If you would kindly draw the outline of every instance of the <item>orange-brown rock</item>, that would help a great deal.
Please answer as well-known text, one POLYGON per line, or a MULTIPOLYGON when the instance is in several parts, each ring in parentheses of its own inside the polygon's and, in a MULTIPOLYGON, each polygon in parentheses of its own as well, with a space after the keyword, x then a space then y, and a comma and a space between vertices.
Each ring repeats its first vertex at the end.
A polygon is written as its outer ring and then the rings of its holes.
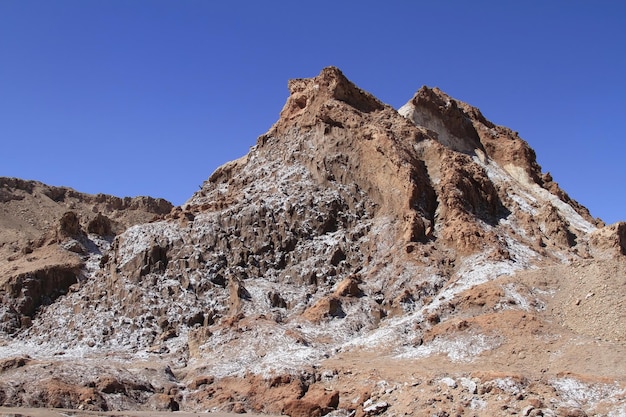
POLYGON ((533 149, 513 131, 488 121, 478 109, 450 97, 437 88, 423 87, 398 111, 351 83, 337 68, 328 67, 312 78, 289 81, 289 96, 277 122, 259 138, 248 154, 217 169, 184 205, 173 209, 162 201, 146 198, 129 199, 82 195, 74 191, 16 179, 0 179, 0 360, 0 405, 57 405, 103 410, 206 411, 292 415, 440 415, 621 415, 626 408, 626 359, 624 320, 626 229, 623 223, 605 226, 569 197, 537 163, 533 149))

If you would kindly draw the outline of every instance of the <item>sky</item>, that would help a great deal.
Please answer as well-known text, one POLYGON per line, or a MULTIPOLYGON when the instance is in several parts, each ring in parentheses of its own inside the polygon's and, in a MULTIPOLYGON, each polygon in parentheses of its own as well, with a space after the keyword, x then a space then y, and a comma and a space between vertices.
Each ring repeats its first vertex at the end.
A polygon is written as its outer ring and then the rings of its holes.
POLYGON ((398 109, 423 85, 438 87, 451 96, 478 107, 489 120, 518 132, 535 149, 539 164, 574 198, 607 223, 626 219, 626 144, 623 125, 626 119, 626 2, 617 1, 415 1, 305 1, 117 0, 0 0, 0 175, 36 180, 52 185, 71 187, 82 192, 126 196, 147 195, 166 198, 176 205, 184 203, 219 165, 246 154, 256 141, 276 121, 288 96, 287 79, 316 76, 324 66, 334 65, 361 88, 398 109))

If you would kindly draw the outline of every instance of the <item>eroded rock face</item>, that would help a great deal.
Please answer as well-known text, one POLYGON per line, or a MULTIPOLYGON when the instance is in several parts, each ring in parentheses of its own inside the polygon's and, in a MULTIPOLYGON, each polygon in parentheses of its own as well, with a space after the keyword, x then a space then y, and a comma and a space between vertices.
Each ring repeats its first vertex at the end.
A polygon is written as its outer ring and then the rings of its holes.
POLYGON ((76 283, 78 274, 80 270, 79 265, 66 265, 64 266, 53 266, 15 277, 12 281, 9 288, 9 296, 16 301, 15 309, 22 315, 32 316, 40 304, 44 303, 51 304, 58 296, 65 293, 71 285, 76 283))
MULTIPOLYGON (((365 329, 374 330, 383 319, 426 308, 428 300, 469 269, 492 264, 496 275, 589 252, 583 237, 596 227, 559 196, 544 188, 541 173, 527 144, 508 130, 489 123, 478 111, 435 90, 423 89, 399 113, 349 82, 337 68, 326 68, 316 78, 289 82, 291 94, 277 123, 259 139, 249 154, 218 169, 183 206, 171 212, 164 220, 130 228, 116 239, 101 281, 87 283, 89 291, 108 294, 92 307, 73 296, 84 314, 74 323, 75 331, 102 346, 130 341, 134 349, 168 349, 167 344, 206 324, 193 318, 210 315, 216 326, 240 323, 242 317, 264 317, 290 331, 290 340, 308 339, 307 332, 293 326, 302 319, 319 326, 319 334, 337 334, 349 338, 365 329), (128 332, 115 332, 115 316, 128 319, 128 332), (94 319, 107 332, 92 333, 86 323, 94 319), (490 129, 504 137, 487 139, 490 129), (358 285, 344 284, 359 275, 358 285), (335 323, 336 329, 323 329, 327 322, 335 323), (167 326, 161 326, 156 318, 167 319, 167 326)), ((201 355, 203 345, 210 346, 219 333, 214 330, 193 333, 193 351, 201 355)))
MULTIPOLYGON (((171 384, 145 385, 150 370, 137 371, 143 378, 116 375, 64 383, 83 384, 90 389, 67 394, 74 408, 82 395, 98 407, 117 409, 131 403, 151 410, 204 409, 215 407, 234 412, 252 411, 296 415, 324 415, 338 409, 360 415, 395 413, 400 407, 391 402, 393 390, 430 396, 421 408, 441 403, 481 404, 472 394, 493 402, 517 398, 497 374, 466 377, 477 370, 468 365, 457 376, 437 382, 433 375, 396 387, 376 386, 375 375, 362 371, 361 356, 373 349, 393 361, 443 356, 467 365, 492 351, 497 363, 509 363, 500 356, 519 351, 519 340, 550 340, 557 314, 544 318, 553 284, 500 282, 517 271, 624 254, 624 227, 620 225, 599 229, 587 211, 572 200, 538 167, 533 150, 516 133, 487 121, 480 111, 435 89, 422 88, 399 112, 354 85, 336 68, 329 67, 313 78, 289 81, 290 94, 279 119, 245 156, 219 167, 184 205, 171 210, 154 199, 130 201, 93 197, 114 211, 87 217, 67 215, 62 225, 66 248, 84 264, 80 281, 44 308, 23 306, 4 313, 8 322, 32 321, 14 339, 35 342, 54 351, 148 357, 171 364, 163 373, 171 384), (164 215, 158 220, 133 225, 101 247, 100 258, 91 258, 97 238, 116 234, 116 211, 130 210, 135 204, 164 215), (337 358, 341 371, 320 372, 317 364, 337 358), (470 397, 451 392, 471 388, 470 397), (498 323, 505 323, 506 331, 498 331, 498 323)), ((50 190, 48 197, 58 203, 76 197, 68 190, 50 190)), ((530 378, 548 392, 551 386, 539 369, 530 378)), ((532 353, 542 358, 546 351, 533 345, 532 353)), ((407 379, 404 366, 395 373, 407 379)), ((521 378, 519 387, 532 385, 521 378)), ((29 184, 22 184, 25 200, 29 184)))
POLYGON ((103 223, 103 216, 108 218, 111 230, 104 230, 108 235, 117 234, 134 224, 146 222, 170 212, 173 206, 165 200, 151 197, 127 197, 123 198, 102 194, 91 195, 78 192, 70 188, 49 186, 36 181, 31 181, 14 178, 0 177, 0 203, 3 209, 0 213, 2 234, 0 240, 2 246, 18 246, 20 250, 28 241, 37 242, 46 233, 54 231, 65 214, 72 211, 80 224, 76 224, 76 219, 67 218, 68 223, 63 227, 73 224, 74 230, 68 230, 72 236, 78 231, 78 225, 84 231, 88 231, 88 224, 93 221, 103 223))
POLYGON ((98 213, 94 219, 89 222, 87 228, 88 232, 102 236, 110 236, 114 234, 112 225, 111 221, 108 217, 98 213))
MULTIPOLYGON (((294 320, 301 315, 316 323, 342 317, 348 335, 352 328, 372 328, 382 317, 421 305, 425 297, 436 294, 452 277, 465 257, 486 252, 504 268, 520 268, 536 259, 569 256, 577 235, 595 228, 573 208, 543 187, 539 168, 526 143, 504 128, 498 130, 475 109, 454 100, 438 90, 421 89, 400 113, 353 85, 337 68, 325 68, 317 78, 290 81, 291 94, 277 123, 261 138, 247 156, 220 167, 188 202, 162 221, 131 228, 115 240, 103 282, 96 285, 109 295, 98 307, 129 318, 136 328, 151 335, 135 339, 139 349, 184 333, 192 317, 208 311, 216 318, 275 313, 294 320), (349 277, 361 275, 363 298, 339 291, 339 297, 327 296, 349 277), (349 309, 370 308, 373 295, 382 309, 371 315, 355 318, 349 309), (419 266, 421 272, 397 276, 405 265, 419 266), (518 179, 508 172, 525 173, 526 187, 520 191, 518 179), (170 327, 162 330, 151 317, 166 317, 170 327), (488 129, 496 129, 501 139, 489 138, 488 129), (420 288, 407 299, 403 294, 412 287, 420 288), (514 162, 522 170, 500 166, 514 162), (551 252, 539 252, 549 241, 551 252)), ((118 336, 113 332, 97 336, 96 343, 108 344, 118 336)), ((114 324, 108 318, 99 324, 108 329, 114 324)), ((93 310, 94 317, 107 317, 93 310)))
POLYGON ((114 235, 137 223, 142 223, 169 212, 173 206, 164 200, 145 197, 127 198, 123 199, 102 194, 94 195, 83 194, 66 187, 53 187, 34 181, 29 181, 12 178, 0 178, 0 297, 2 301, 0 308, 0 333, 13 333, 30 326, 31 320, 41 307, 50 305, 60 296, 69 292, 71 286, 78 286, 80 281, 93 272, 107 249, 114 235))
POLYGON ((81 237, 85 234, 81 227, 78 217, 76 213, 72 211, 67 211, 61 218, 59 222, 59 235, 66 237, 81 237))

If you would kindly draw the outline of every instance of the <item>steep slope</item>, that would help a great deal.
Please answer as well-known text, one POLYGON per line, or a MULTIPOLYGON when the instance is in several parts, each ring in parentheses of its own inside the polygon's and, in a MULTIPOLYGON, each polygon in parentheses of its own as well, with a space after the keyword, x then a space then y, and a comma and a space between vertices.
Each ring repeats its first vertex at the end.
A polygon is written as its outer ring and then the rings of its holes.
MULTIPOLYGON (((115 238, 107 262, 89 271, 79 287, 38 313, 31 326, 0 349, 3 356, 27 352, 34 357, 65 356, 50 363, 66 385, 92 388, 64 406, 117 409, 136 407, 200 410, 211 408, 297 415, 411 413, 415 415, 449 414, 496 415, 507 408, 543 413, 624 410, 623 335, 615 325, 610 333, 584 324, 575 308, 558 303, 570 289, 578 295, 573 305, 586 307, 582 293, 605 276, 607 286, 624 295, 622 278, 626 245, 624 223, 603 228, 539 168, 533 150, 511 130, 489 123, 477 109, 424 86, 399 112, 352 84, 337 68, 329 67, 314 78, 289 81, 290 95, 278 120, 245 157, 221 166, 183 206, 174 209, 163 220, 132 226, 115 238), (78 357, 96 365, 115 387, 105 385, 94 372, 67 370, 78 357), (592 271, 593 277, 578 286, 567 283, 570 275, 592 271), (579 353, 599 358, 592 366, 574 360, 579 353), (598 394, 582 396, 572 386, 598 394)), ((41 363, 6 366, 15 382, 42 376, 41 363)), ((606 290, 602 298, 616 305, 610 321, 624 319, 624 309, 606 290)), ((16 395, 6 405, 30 405, 27 395, 16 395)))
POLYGON ((114 236, 132 225, 146 222, 170 212, 172 205, 167 201, 148 197, 120 198, 102 194, 94 195, 83 194, 66 187, 52 187, 36 181, 30 181, 13 178, 0 178, 0 289, 2 300, 0 311, 0 336, 28 326, 42 304, 49 304, 97 267, 103 252, 107 251, 114 236))

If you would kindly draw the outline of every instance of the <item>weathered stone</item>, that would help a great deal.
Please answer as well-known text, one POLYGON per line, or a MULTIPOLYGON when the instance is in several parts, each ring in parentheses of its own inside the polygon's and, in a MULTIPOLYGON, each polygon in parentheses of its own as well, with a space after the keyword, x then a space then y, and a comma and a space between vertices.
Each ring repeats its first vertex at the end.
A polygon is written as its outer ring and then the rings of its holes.
POLYGON ((373 402, 369 403, 367 402, 363 404, 363 411, 366 415, 370 416, 377 415, 381 414, 386 411, 389 406, 390 406, 387 402, 383 401, 378 401, 380 402, 373 402))
POLYGON ((65 212, 59 221, 59 235, 67 237, 80 237, 84 235, 84 232, 81 227, 78 216, 74 211, 65 212))
MULTIPOLYGON (((33 401, 45 405, 96 407, 245 411, 299 415, 413 413, 444 416, 473 412, 486 415, 544 413, 543 406, 527 399, 535 395, 554 405, 559 391, 550 384, 566 364, 574 380, 581 374, 590 380, 593 359, 603 375, 618 373, 605 364, 620 365, 599 336, 620 340, 619 311, 623 227, 596 232, 587 211, 564 194, 547 174, 542 174, 532 150, 516 133, 487 121, 477 109, 453 99, 437 89, 422 88, 399 112, 356 87, 336 68, 326 68, 315 78, 289 82, 290 94, 279 121, 260 137, 247 156, 218 168, 183 207, 172 209, 156 200, 82 196, 68 189, 51 189, 38 196, 52 208, 55 201, 69 211, 54 235, 59 213, 47 220, 52 234, 1 242, 3 282, 0 292, 1 343, 10 351, 23 340, 44 345, 54 356, 36 364, 11 367, 0 381, 1 402, 33 401), (594 287, 594 297, 584 298, 589 281, 547 269, 571 262, 595 262, 601 252, 613 261, 610 277, 594 287), (74 363, 73 352, 83 352, 100 367, 81 374, 58 370, 61 362, 74 363), (76 261, 54 262, 56 272, 43 266, 63 242, 76 252, 58 251, 76 261), (132 208, 153 209, 153 214, 131 229, 132 208), (589 323, 602 322, 591 351, 589 323), (575 361, 566 340, 574 333, 578 339, 575 361), (528 278, 525 268, 539 268, 546 276, 528 278), (596 299, 612 306, 596 316, 596 299), (92 235, 116 236, 109 251, 109 240, 92 235), (59 378, 53 385, 45 385, 51 375, 59 378), (575 314, 566 309, 578 300, 575 314), (565 285, 571 295, 562 302, 565 285), (129 374, 146 376, 136 382, 129 374)), ((40 185, 7 180, 0 191, 2 204, 26 203, 40 185)), ((36 223, 24 207, 11 206, 6 212, 36 223)))
POLYGON ((105 376, 96 381, 96 389, 103 393, 109 394, 122 393, 126 393, 126 389, 123 383, 111 376, 105 376))
POLYGON ((359 287, 359 281, 353 277, 346 277, 343 281, 339 283, 335 291, 335 295, 340 297, 344 296, 358 297, 364 294, 359 287))
POLYGON ((180 407, 179 403, 172 396, 167 394, 158 393, 151 396, 149 400, 149 405, 152 410, 159 411, 179 411, 180 407))
POLYGON ((298 399, 286 403, 282 411, 282 413, 290 417, 319 417, 323 414, 320 405, 306 401, 298 399))
POLYGON ((103 236, 110 236, 114 234, 113 231, 111 221, 109 218, 105 216, 100 213, 98 213, 95 218, 89 221, 87 228, 88 232, 103 236))

